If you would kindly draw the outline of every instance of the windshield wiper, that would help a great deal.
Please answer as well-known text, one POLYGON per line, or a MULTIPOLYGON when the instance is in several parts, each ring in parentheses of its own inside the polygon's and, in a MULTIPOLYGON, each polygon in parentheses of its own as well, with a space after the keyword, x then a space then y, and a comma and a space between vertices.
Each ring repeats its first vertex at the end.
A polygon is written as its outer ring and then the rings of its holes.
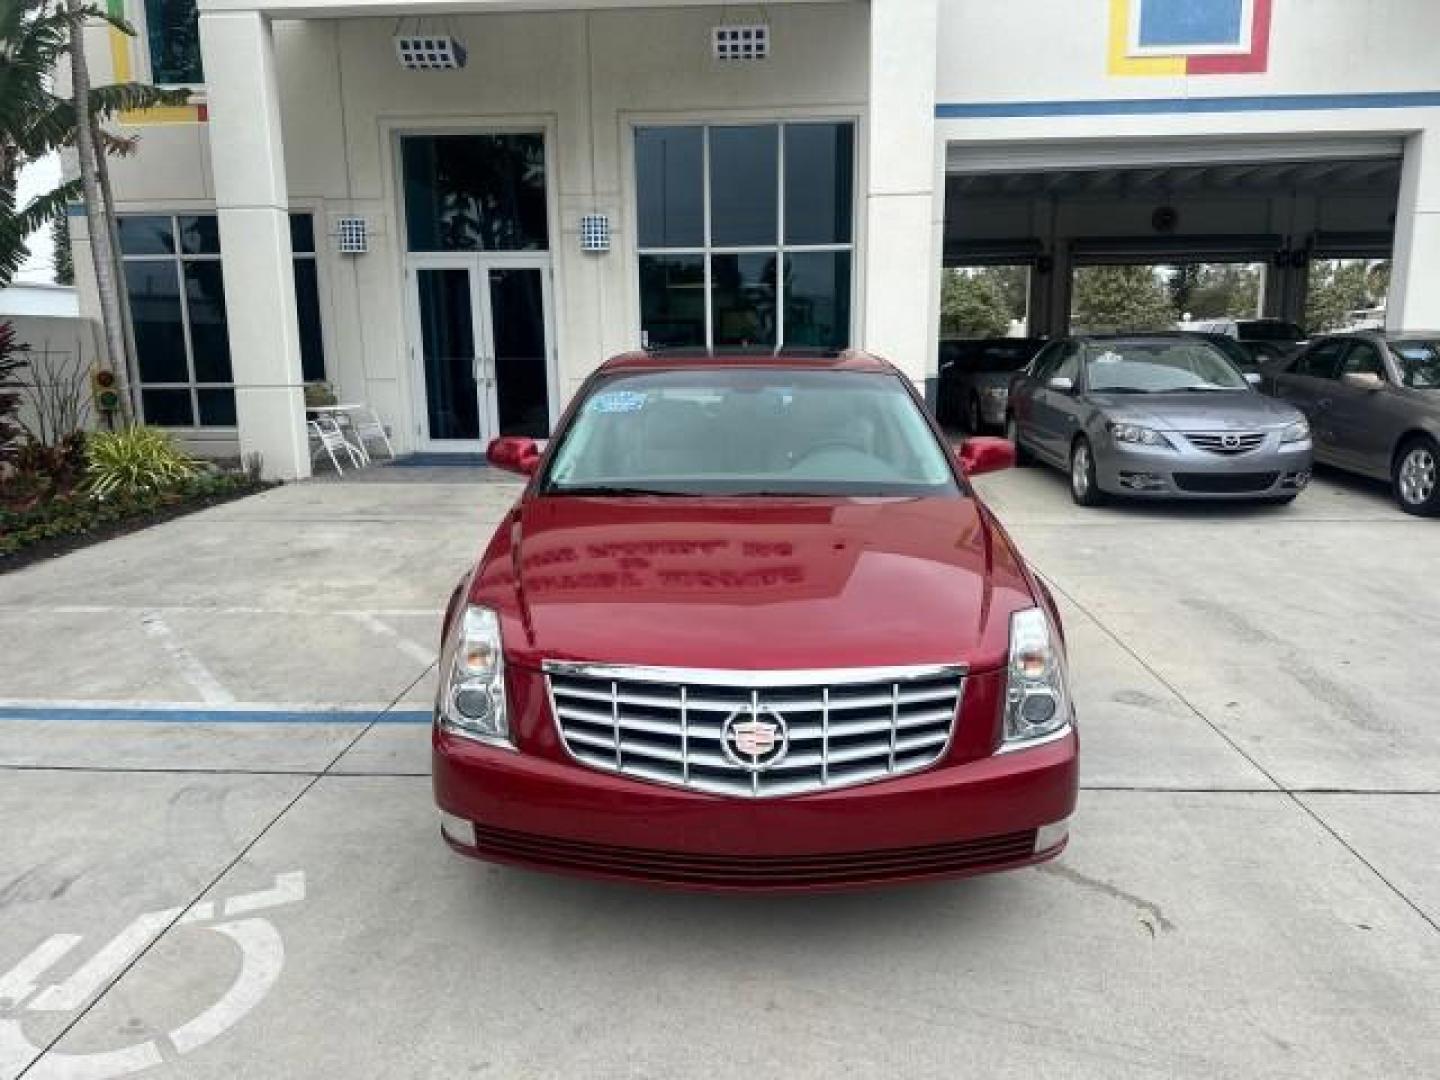
POLYGON ((588 485, 571 487, 554 487, 544 493, 550 495, 585 496, 618 496, 627 497, 634 496, 685 497, 691 494, 687 492, 621 485, 588 485))
POLYGON ((1236 387, 1228 387, 1212 385, 1187 385, 1187 386, 1176 388, 1179 392, 1235 392, 1242 388, 1236 387))

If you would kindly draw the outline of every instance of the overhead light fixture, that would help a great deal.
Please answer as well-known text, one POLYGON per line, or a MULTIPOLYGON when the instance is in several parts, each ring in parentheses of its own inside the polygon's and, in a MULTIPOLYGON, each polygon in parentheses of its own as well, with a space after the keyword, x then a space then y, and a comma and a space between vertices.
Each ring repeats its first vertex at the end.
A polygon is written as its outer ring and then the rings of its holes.
POLYGON ((765 23, 723 24, 711 28, 713 58, 718 61, 754 61, 767 59, 769 54, 769 25, 765 23))
POLYGON ((407 33, 404 26, 405 19, 396 24, 396 31, 393 38, 397 57, 401 66, 409 70, 433 71, 442 70, 457 70, 466 67, 467 51, 459 38, 451 32, 436 32, 428 30, 423 26, 423 20, 415 20, 407 33))

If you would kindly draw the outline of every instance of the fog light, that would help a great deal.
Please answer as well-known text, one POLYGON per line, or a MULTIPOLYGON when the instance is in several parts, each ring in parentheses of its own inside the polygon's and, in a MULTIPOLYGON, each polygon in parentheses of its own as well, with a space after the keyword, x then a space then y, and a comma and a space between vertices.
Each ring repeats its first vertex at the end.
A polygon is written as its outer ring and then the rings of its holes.
POLYGON ((1069 818, 1042 826, 1036 832, 1035 850, 1037 854, 1053 849, 1065 841, 1068 835, 1069 818))
POLYGON ((493 710, 493 699, 488 688, 464 686, 455 692, 455 706, 461 714, 470 719, 483 721, 489 718, 493 710))
POLYGON ((1020 711, 1021 717, 1027 724, 1037 727, 1046 725, 1054 715, 1057 707, 1056 699, 1052 694, 1044 692, 1027 694, 1022 702, 1020 711))
POLYGON ((454 842, 469 847, 474 847, 475 842, 473 822, 441 810, 441 827, 443 835, 454 842))
POLYGON ((1120 484, 1132 490, 1153 490, 1164 489, 1164 478, 1159 474, 1144 472, 1122 471, 1119 475, 1120 484))

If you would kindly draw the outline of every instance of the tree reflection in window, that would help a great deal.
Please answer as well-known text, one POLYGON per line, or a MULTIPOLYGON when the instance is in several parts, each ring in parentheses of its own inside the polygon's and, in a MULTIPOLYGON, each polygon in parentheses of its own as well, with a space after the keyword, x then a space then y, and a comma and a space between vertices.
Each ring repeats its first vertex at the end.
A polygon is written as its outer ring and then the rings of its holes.
POLYGON ((537 133, 494 133, 447 136, 408 136, 402 140, 408 244, 409 251, 505 251, 544 250, 549 246, 545 191, 546 171, 543 137, 537 133))
POLYGON ((204 80, 198 30, 198 9, 196 0, 145 0, 145 19, 153 83, 161 85, 180 85, 201 84, 204 80))

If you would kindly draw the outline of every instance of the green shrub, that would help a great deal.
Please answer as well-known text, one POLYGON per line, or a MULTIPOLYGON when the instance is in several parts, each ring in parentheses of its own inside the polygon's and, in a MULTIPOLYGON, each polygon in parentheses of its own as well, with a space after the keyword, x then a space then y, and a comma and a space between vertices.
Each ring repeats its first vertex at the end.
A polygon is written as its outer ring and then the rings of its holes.
POLYGON ((86 489, 97 498, 108 499, 117 496, 132 496, 167 491, 195 477, 199 471, 199 464, 176 445, 169 433, 139 425, 116 431, 91 434, 86 445, 86 489))

